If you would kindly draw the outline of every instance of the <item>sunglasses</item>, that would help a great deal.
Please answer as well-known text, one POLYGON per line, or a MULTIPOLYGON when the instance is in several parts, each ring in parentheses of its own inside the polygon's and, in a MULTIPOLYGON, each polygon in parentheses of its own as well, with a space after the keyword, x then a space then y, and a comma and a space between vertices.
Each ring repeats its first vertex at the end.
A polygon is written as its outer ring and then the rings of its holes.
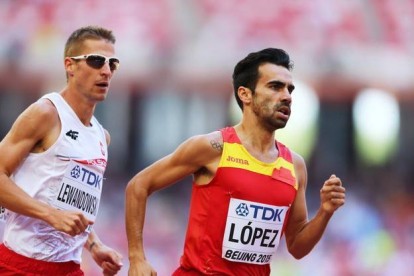
POLYGON ((102 55, 98 54, 91 54, 87 55, 83 55, 69 58, 76 60, 80 60, 85 59, 86 63, 91 67, 95 69, 101 69, 107 61, 109 63, 110 71, 114 71, 118 69, 120 65, 119 60, 117 57, 106 57, 102 55))

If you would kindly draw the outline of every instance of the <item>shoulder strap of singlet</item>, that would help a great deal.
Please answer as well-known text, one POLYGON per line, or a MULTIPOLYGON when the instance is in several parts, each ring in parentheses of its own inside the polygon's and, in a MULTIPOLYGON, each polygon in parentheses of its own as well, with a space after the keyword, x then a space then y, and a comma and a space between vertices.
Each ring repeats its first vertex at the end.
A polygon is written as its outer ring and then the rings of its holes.
POLYGON ((103 127, 96 118, 95 116, 92 116, 91 123, 95 125, 99 128, 106 146, 107 146, 106 139, 106 135, 103 127))
MULTIPOLYGON (((66 104, 63 102, 63 98, 57 93, 56 92, 53 92, 51 93, 46 94, 40 98, 43 99, 47 99, 51 101, 56 108, 60 117, 62 118, 62 113, 61 115, 62 110, 64 110, 68 108, 66 104)), ((62 122, 62 119, 61 120, 62 122)))
POLYGON ((56 92, 52 92, 44 95, 39 100, 43 99, 47 99, 50 100, 55 107, 57 111, 62 125, 62 130, 65 119, 64 118, 64 114, 62 113, 66 108, 67 110, 67 105, 62 101, 64 101, 62 97, 56 92))
POLYGON ((236 131, 235 131, 234 127, 227 127, 219 130, 221 131, 223 138, 223 142, 232 143, 242 144, 240 140, 237 135, 236 131))
POLYGON ((292 155, 290 149, 288 148, 283 144, 277 141, 276 140, 277 147, 279 151, 279 156, 286 160, 287 161, 291 163, 293 163, 292 160, 292 155))
POLYGON ((47 99, 51 101, 55 105, 60 105, 62 104, 60 95, 58 93, 54 92, 51 93, 49 93, 44 95, 39 99, 47 99))

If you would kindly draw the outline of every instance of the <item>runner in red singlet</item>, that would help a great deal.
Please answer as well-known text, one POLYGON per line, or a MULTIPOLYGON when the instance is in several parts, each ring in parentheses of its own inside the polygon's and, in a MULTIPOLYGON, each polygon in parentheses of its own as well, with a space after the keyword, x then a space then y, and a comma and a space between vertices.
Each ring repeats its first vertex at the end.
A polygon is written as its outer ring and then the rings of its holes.
POLYGON ((312 220, 308 220, 305 193, 307 181, 306 165, 301 157, 280 143, 275 141, 275 130, 285 127, 290 115, 291 97, 294 87, 291 72, 291 60, 284 50, 269 48, 249 55, 236 65, 233 76, 234 91, 237 101, 243 112, 242 122, 234 127, 230 127, 205 135, 192 137, 177 148, 175 152, 160 160, 138 174, 128 184, 126 195, 126 218, 130 263, 129 276, 152 276, 157 274, 145 258, 142 235, 147 197, 154 192, 170 185, 190 174, 194 176, 189 223, 180 267, 174 272, 174 276, 201 275, 270 276, 270 262, 284 233, 289 252, 296 258, 300 259, 309 253, 321 238, 331 217, 336 210, 345 203, 345 192, 340 179, 333 175, 324 183, 320 192, 321 204, 318 213, 312 220))

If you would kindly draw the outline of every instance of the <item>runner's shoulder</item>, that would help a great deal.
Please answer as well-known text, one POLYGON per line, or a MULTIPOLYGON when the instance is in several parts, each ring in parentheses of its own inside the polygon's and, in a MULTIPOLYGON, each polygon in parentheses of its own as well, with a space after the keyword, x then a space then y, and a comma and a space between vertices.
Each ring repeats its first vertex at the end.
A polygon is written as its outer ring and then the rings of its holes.
POLYGON ((16 127, 22 129, 26 129, 30 134, 35 136, 44 134, 54 127, 59 123, 59 118, 58 113, 54 105, 50 101, 45 99, 42 99, 32 104, 21 114, 16 122, 16 127))
POLYGON ((48 123, 54 122, 58 121, 59 116, 56 108, 51 101, 50 101, 46 99, 41 99, 32 104, 26 109, 25 113, 33 119, 40 122, 43 122, 43 124, 48 123))
POLYGON ((190 138, 181 145, 176 151, 174 155, 175 158, 178 158, 178 160, 185 160, 185 162, 191 161, 191 163, 196 164, 203 166, 207 164, 220 157, 222 152, 222 138, 220 132, 216 131, 211 133, 201 135, 197 135, 190 138))
POLYGON ((299 186, 305 187, 306 189, 307 183, 307 171, 306 164, 302 156, 292 150, 290 150, 292 155, 292 159, 294 166, 299 186))
POLYGON ((187 142, 188 144, 197 148, 197 150, 202 150, 206 153, 210 152, 215 153, 221 153, 223 148, 223 139, 222 135, 220 131, 215 131, 210 133, 191 137, 187 142))
POLYGON ((304 160, 302 156, 299 154, 290 149, 291 154, 292 156, 292 160, 295 166, 302 169, 307 167, 306 166, 306 165, 304 160))

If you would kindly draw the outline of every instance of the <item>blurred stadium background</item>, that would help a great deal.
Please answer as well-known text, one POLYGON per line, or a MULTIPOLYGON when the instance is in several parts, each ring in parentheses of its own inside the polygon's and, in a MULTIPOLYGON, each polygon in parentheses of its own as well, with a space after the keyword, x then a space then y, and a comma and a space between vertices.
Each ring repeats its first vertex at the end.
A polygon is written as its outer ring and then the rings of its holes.
MULTIPOLYGON (((84 25, 99 25, 112 29, 117 37, 116 49, 122 65, 113 80, 108 99, 97 107, 96 116, 112 135, 106 180, 96 230, 104 242, 123 253, 125 266, 118 275, 127 275, 128 261, 124 217, 124 187, 133 175, 159 158, 169 153, 190 136, 209 132, 237 122, 241 115, 234 103, 231 81, 234 64, 250 52, 269 47, 285 48, 295 62, 293 75, 298 87, 293 95, 293 114, 287 128, 277 133, 277 138, 303 155, 307 161, 309 178, 307 197, 310 217, 315 214, 319 203, 319 190, 324 180, 334 173, 341 177, 347 189, 347 203, 333 218, 323 239, 310 255, 299 261, 288 255, 285 245, 281 245, 273 262, 273 275, 283 276, 326 275, 351 276, 414 275, 414 124, 411 120, 414 116, 414 2, 410 0, 268 0, 140 0, 104 1, 0 0, 0 139, 4 137, 16 118, 27 106, 45 93, 61 90, 65 85, 65 76, 62 60, 65 41, 73 30, 84 25)), ((192 179, 188 178, 150 197, 145 226, 145 245, 148 258, 161 276, 170 275, 179 264, 187 222, 192 179)), ((100 271, 88 255, 84 254, 83 269, 87 275, 100 275, 100 271)))

